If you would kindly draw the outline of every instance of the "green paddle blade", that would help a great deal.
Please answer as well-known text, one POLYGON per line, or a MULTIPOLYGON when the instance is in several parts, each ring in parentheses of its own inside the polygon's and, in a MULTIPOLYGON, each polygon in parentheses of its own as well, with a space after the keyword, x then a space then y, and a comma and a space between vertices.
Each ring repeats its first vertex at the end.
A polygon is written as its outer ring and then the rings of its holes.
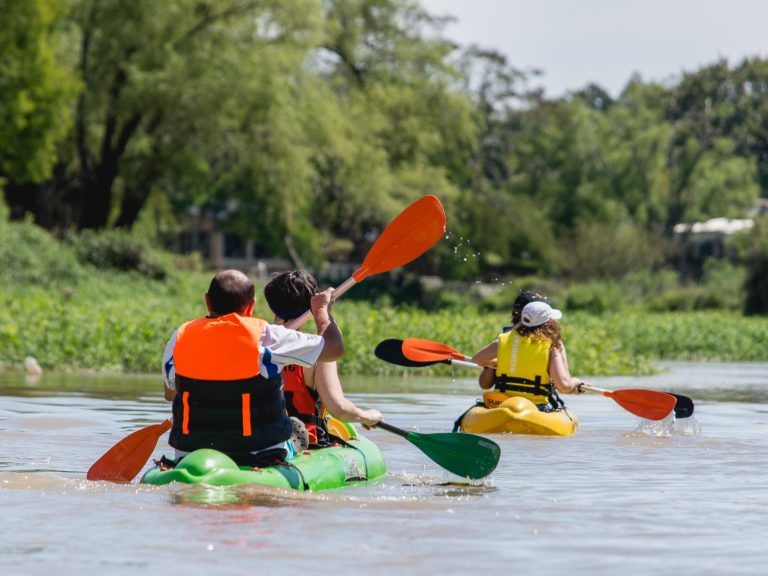
POLYGON ((493 472, 497 466, 500 456, 500 447, 493 441, 478 435, 463 433, 440 433, 422 434, 415 432, 408 432, 405 438, 419 449, 437 464, 456 475, 472 479, 484 478, 493 472))

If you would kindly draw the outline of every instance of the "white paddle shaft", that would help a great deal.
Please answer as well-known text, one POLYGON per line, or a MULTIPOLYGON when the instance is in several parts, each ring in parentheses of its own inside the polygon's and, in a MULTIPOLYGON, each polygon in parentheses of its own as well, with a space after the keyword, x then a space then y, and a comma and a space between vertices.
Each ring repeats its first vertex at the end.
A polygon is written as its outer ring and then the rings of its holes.
MULTIPOLYGON (((351 276, 333 291, 333 300, 334 302, 353 286, 358 282, 351 276)), ((311 310, 308 310, 297 318, 292 320, 286 324, 286 327, 295 330, 299 328, 311 318, 312 314, 311 310)))
POLYGON ((469 357, 464 357, 468 360, 459 360, 451 358, 450 360, 450 364, 456 366, 469 368, 482 369, 483 367, 473 362, 469 361, 469 357))

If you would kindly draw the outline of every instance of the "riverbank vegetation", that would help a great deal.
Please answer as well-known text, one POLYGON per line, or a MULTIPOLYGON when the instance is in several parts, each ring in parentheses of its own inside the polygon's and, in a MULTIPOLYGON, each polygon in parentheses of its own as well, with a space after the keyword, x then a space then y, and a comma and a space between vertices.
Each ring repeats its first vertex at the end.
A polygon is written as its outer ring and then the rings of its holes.
POLYGON ((483 46, 457 46, 442 35, 446 20, 426 12, 416 0, 218 0, 132 0, 0 0, 0 185, 0 361, 12 366, 32 354, 47 368, 153 371, 168 333, 183 320, 199 315, 208 278, 200 254, 172 255, 163 249, 180 245, 192 215, 239 241, 249 241, 257 258, 282 257, 307 264, 323 278, 326 264, 360 262, 381 230, 410 202, 426 193, 438 196, 447 210, 446 238, 406 269, 367 281, 346 296, 337 313, 350 345, 344 371, 393 371, 370 354, 380 338, 418 336, 444 341, 468 353, 495 335, 518 289, 534 288, 552 297, 566 312, 564 326, 574 369, 587 374, 648 372, 657 358, 765 360, 766 334, 754 317, 768 315, 768 157, 768 59, 714 62, 663 84, 632 77, 618 96, 590 84, 553 99, 536 86, 536 75, 483 46), (721 227, 700 235, 693 224, 720 217, 721 227), (721 225, 739 219, 740 232, 721 225))
MULTIPOLYGON (((211 218, 219 229, 253 243, 257 257, 288 257, 316 268, 329 261, 359 262, 375 237, 400 209, 422 194, 437 194, 448 212, 448 237, 412 268, 448 280, 495 283, 523 275, 553 277, 565 283, 615 283, 637 274, 649 276, 671 268, 680 274, 683 292, 702 280, 708 255, 727 256, 743 273, 743 310, 750 314, 768 314, 768 235, 759 215, 768 191, 768 136, 763 126, 768 109, 768 59, 754 58, 737 63, 716 62, 662 84, 632 77, 617 97, 592 84, 552 99, 536 85, 536 76, 492 50, 454 44, 442 35, 446 19, 425 11, 416 0, 167 1, 0 0, 5 23, 0 40, 0 184, 14 220, 31 216, 35 223, 62 235, 67 231, 131 230, 159 246, 171 244, 191 212, 211 218), (691 223, 716 217, 747 218, 758 222, 737 241, 697 244, 691 223)), ((680 293, 679 306, 712 306, 708 295, 680 293)))
MULTIPOLYGON (((161 253, 130 237, 100 236, 100 240, 58 240, 32 223, 0 223, 0 361, 5 368, 20 368, 26 356, 34 356, 45 369, 121 372, 159 372, 162 351, 170 334, 180 323, 206 313, 202 297, 212 276, 195 261, 161 253)), ((746 361, 765 360, 768 326, 762 317, 745 317, 736 310, 655 311, 652 297, 638 300, 648 305, 639 307, 620 287, 587 285, 559 286, 550 280, 543 284, 567 312, 562 322, 574 373, 589 375, 650 373, 658 359, 746 361), (575 302, 602 301, 598 313, 575 310, 575 302)), ((518 287, 494 285, 490 295, 482 296, 465 290, 442 288, 437 295, 419 294, 396 277, 383 277, 392 288, 367 301, 355 297, 356 287, 335 306, 335 315, 345 335, 347 354, 341 365, 343 374, 399 374, 404 369, 384 363, 372 354, 377 343, 386 338, 418 337, 444 342, 470 355, 490 339, 508 322, 508 307, 518 287), (420 299, 428 303, 428 309, 419 306, 420 299)), ((430 368, 407 370, 414 375, 450 374, 450 367, 438 365, 430 368)), ((267 318, 271 317, 261 298, 255 313, 267 318)), ((725 285, 711 288, 712 294, 725 293, 725 285)), ((369 282, 376 288, 376 277, 360 285, 360 290, 369 282)), ((536 279, 519 280, 535 287, 536 279)))

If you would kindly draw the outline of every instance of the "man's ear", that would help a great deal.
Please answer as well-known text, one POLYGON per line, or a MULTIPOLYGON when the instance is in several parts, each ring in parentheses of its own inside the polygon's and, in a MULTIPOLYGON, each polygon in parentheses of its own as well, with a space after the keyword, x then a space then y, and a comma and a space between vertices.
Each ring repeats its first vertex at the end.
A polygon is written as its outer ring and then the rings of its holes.
POLYGON ((204 297, 205 301, 206 307, 210 315, 213 312, 212 307, 210 301, 210 297, 208 293, 205 293, 204 297))
POLYGON ((251 302, 245 309, 243 315, 248 317, 252 316, 253 311, 256 301, 255 299, 251 301, 251 302))

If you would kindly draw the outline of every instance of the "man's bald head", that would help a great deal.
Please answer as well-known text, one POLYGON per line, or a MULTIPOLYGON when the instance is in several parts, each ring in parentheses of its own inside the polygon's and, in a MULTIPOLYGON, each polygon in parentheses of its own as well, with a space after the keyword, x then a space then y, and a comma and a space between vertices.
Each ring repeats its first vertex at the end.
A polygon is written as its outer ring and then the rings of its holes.
POLYGON ((233 313, 243 313, 254 302, 255 288, 249 277, 237 270, 230 269, 219 272, 212 280, 207 293, 207 300, 212 314, 223 315, 233 313))

